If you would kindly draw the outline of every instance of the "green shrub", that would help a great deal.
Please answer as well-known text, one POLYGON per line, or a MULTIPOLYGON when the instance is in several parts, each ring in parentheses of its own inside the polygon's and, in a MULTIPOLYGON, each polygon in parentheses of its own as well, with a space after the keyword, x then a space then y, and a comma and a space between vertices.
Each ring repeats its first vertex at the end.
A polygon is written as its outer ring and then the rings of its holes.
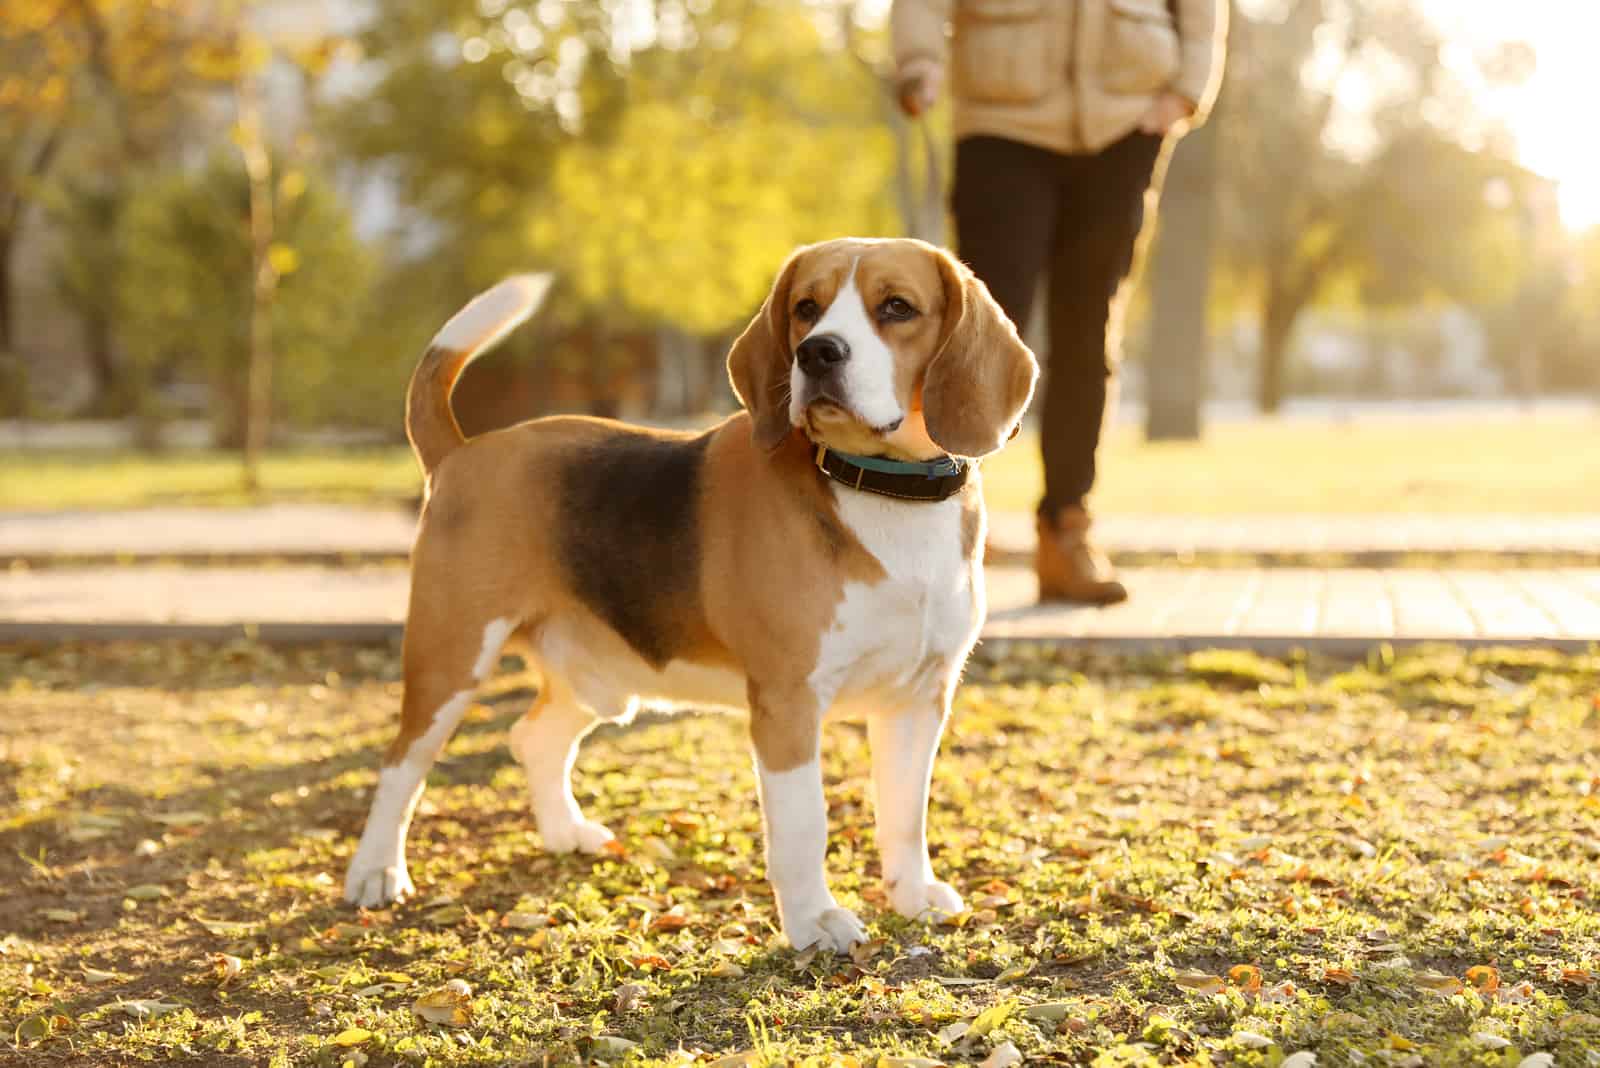
MULTIPOLYGON (((202 170, 157 173, 140 184, 117 227, 124 265, 116 284, 122 342, 142 373, 157 378, 203 379, 213 388, 211 410, 220 443, 237 443, 241 434, 248 352, 252 276, 247 183, 241 164, 220 155, 202 170)), ((361 363, 352 350, 366 313, 373 274, 372 256, 356 237, 347 208, 325 179, 293 170, 282 170, 276 182, 274 259, 282 270, 272 314, 274 418, 306 424, 341 419, 351 365, 361 363)))

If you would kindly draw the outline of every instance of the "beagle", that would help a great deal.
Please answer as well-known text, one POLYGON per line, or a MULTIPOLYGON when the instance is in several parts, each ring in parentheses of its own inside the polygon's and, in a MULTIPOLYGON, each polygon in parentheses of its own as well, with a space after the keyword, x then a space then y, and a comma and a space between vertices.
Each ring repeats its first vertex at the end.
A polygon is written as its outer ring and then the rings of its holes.
POLYGON ((860 920, 835 902, 824 871, 827 818, 819 760, 822 721, 830 714, 862 715, 868 726, 882 874, 891 906, 905 917, 962 910, 961 896, 932 872, 924 833, 931 769, 956 682, 986 613, 981 556, 986 519, 974 460, 999 449, 1014 432, 1033 392, 1038 365, 979 279, 949 254, 920 241, 845 239, 799 249, 785 264, 761 310, 732 347, 727 367, 744 410, 704 433, 661 432, 588 417, 547 417, 465 440, 449 407, 451 388, 466 363, 524 320, 543 299, 547 278, 514 277, 473 300, 441 329, 413 374, 407 397, 407 432, 426 475, 426 497, 412 557, 401 718, 344 884, 349 902, 374 907, 412 894, 403 847, 426 775, 507 641, 516 639, 544 680, 534 706, 512 727, 508 744, 526 772, 533 816, 547 850, 598 852, 613 839, 606 827, 583 816, 569 780, 579 742, 600 721, 626 721, 640 705, 747 709, 765 828, 766 862, 783 932, 792 946, 844 950, 866 938, 860 920))

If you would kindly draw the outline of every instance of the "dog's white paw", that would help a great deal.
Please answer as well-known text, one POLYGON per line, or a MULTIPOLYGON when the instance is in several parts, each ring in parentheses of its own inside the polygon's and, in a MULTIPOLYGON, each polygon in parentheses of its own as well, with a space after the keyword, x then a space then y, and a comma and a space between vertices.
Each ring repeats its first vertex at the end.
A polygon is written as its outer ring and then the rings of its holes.
POLYGON ((849 910, 835 906, 827 908, 814 916, 803 918, 785 930, 790 943, 797 950, 815 949, 842 953, 867 940, 866 929, 858 917, 849 910))
POLYGON ((383 864, 366 862, 358 855, 351 863, 346 876, 344 895, 347 902, 357 906, 371 908, 402 901, 415 893, 415 888, 410 878, 403 858, 396 863, 383 864))
POLYGON ((936 919, 941 915, 955 915, 964 911, 965 906, 961 895, 947 883, 935 880, 923 882, 903 882, 890 890, 890 902, 895 911, 902 916, 913 919, 936 919))
POLYGON ((579 852, 591 855, 600 854, 614 839, 614 835, 603 824, 587 819, 582 819, 547 829, 539 827, 544 848, 550 853, 564 853, 579 852))

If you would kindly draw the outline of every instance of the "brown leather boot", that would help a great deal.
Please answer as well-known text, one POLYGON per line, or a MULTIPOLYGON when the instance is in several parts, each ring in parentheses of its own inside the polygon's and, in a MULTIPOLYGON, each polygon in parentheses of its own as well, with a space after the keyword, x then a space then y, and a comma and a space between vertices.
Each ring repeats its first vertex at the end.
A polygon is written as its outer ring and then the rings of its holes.
POLYGON ((1042 515, 1037 520, 1038 544, 1036 564, 1040 601, 1062 601, 1105 606, 1127 600, 1127 590, 1116 578, 1109 560, 1089 540, 1090 516, 1082 507, 1066 507, 1057 511, 1053 522, 1042 515))

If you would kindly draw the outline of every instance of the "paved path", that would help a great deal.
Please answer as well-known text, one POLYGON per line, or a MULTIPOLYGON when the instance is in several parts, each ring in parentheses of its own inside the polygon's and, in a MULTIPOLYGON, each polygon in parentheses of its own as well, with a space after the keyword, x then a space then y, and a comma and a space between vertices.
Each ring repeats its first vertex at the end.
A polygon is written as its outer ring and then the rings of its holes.
MULTIPOLYGON (((1110 553, 1179 559, 1191 556, 1222 555, 1252 556, 1263 559, 1337 556, 1352 562, 1389 562, 1408 555, 1442 556, 1492 554, 1532 558, 1551 556, 1585 558, 1600 567, 1600 514, 1517 516, 1491 514, 1477 515, 1337 514, 1333 515, 1103 516, 1096 520, 1095 537, 1110 553)), ((1009 554, 1031 553, 1035 541, 1033 517, 1015 512, 991 516, 991 543, 1009 554)))
MULTIPOLYGON (((1538 516, 1333 515, 1329 516, 1105 516, 1098 522, 1097 537, 1109 551, 1148 559, 1219 555, 1255 556, 1268 560, 1337 555, 1352 563, 1385 563, 1404 555, 1508 554, 1531 559, 1549 555, 1600 566, 1600 514, 1538 516)), ((285 504, 243 509, 160 508, 102 512, 0 513, 0 560, 46 561, 55 558, 143 560, 199 557, 216 560, 273 558, 321 562, 347 558, 401 558, 409 552, 415 526, 415 515, 400 509, 361 509, 342 506, 285 504)), ((1033 551, 1033 518, 1016 512, 992 515, 992 538, 1001 562, 1020 563, 1033 551)))
POLYGON ((342 557, 404 557, 409 553, 415 532, 416 514, 400 509, 364 509, 338 505, 284 504, 258 507, 217 509, 174 507, 102 511, 0 513, 0 559, 42 560, 54 557, 144 560, 187 557, 228 558, 336 559, 342 557))
MULTIPOLYGON (((1035 606, 1031 571, 995 566, 989 570, 991 613, 985 636, 989 641, 1070 641, 1124 648, 1229 645, 1275 650, 1298 646, 1333 651, 1358 650, 1383 642, 1535 643, 1579 650, 1600 641, 1600 569, 1532 570, 1374 570, 1143 568, 1125 572, 1133 597, 1128 603, 1105 610, 1035 606)), ((403 569, 388 567, 325 568, 290 565, 268 568, 146 566, 24 569, 0 575, 0 638, 64 638, 74 636, 213 635, 245 624, 265 637, 283 639, 380 637, 398 635, 406 603, 407 577, 403 569)))

